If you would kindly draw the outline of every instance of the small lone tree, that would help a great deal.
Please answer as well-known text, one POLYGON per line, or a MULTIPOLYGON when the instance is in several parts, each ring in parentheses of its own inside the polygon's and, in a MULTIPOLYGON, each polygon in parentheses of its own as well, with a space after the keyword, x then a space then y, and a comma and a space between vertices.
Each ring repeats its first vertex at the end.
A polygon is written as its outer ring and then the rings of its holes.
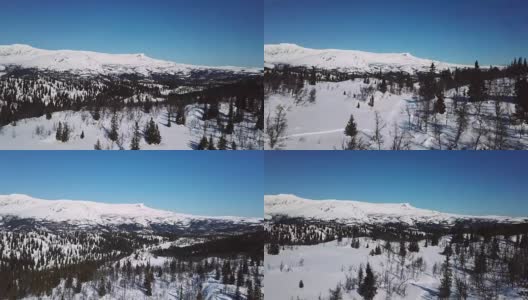
POLYGON ((201 138, 200 142, 197 147, 197 150, 206 150, 208 147, 208 141, 206 136, 205 135, 201 138))
POLYGON ((81 139, 84 139, 85 135, 84 136, 84 132, 83 130, 80 136, 81 139))
POLYGON ((299 288, 303 288, 304 286, 304 284, 302 280, 300 280, 299 284, 299 288))
POLYGON ((151 119, 146 125, 144 132, 144 136, 145 140, 149 145, 152 144, 160 144, 161 140, 161 137, 160 132, 158 126, 154 121, 152 117, 151 119))

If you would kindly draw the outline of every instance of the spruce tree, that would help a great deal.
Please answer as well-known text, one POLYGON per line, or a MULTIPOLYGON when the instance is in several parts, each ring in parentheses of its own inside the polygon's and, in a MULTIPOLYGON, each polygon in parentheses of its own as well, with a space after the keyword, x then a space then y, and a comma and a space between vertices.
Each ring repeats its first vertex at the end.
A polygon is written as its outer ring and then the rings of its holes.
POLYGON ((139 125, 137 121, 136 120, 134 127, 133 136, 131 141, 130 148, 132 150, 140 150, 140 139, 141 135, 139 125))
POLYGON ((214 142, 212 135, 210 135, 210 138, 209 138, 207 150, 216 150, 214 142))
POLYGON ((61 141, 62 141, 62 134, 63 130, 62 128, 62 124, 60 121, 56 131, 56 140, 61 141))
POLYGON ((304 286, 304 284, 302 280, 300 280, 299 283, 299 288, 303 288, 304 286))
POLYGON ((364 297, 364 299, 368 300, 372 300, 375 296, 377 292, 376 279, 372 271, 369 263, 367 263, 365 274, 365 277, 362 283, 359 287, 358 292, 360 295, 364 297))
POLYGON ((208 141, 206 136, 205 135, 201 138, 200 142, 197 147, 197 150, 206 150, 208 147, 208 141))
POLYGON ((350 118, 345 128, 345 135, 349 136, 350 137, 355 137, 357 134, 358 133, 357 128, 353 115, 351 113, 350 118))
POLYGON ((475 102, 483 101, 484 100, 485 90, 484 81, 482 77, 481 71, 479 67, 478 60, 477 62, 476 60, 474 69, 472 72, 471 77, 468 94, 471 100, 475 102))
POLYGON ((99 138, 94 146, 94 150, 102 150, 101 144, 99 138))
POLYGON ((222 135, 219 140, 217 146, 219 151, 220 150, 226 150, 227 148, 227 140, 226 140, 224 135, 222 133, 222 135))
POLYGON ((60 138, 62 142, 67 142, 69 140, 70 134, 70 129, 67 123, 64 123, 62 130, 62 133, 60 138))
POLYGON ((434 105, 434 112, 440 114, 444 114, 446 110, 446 108, 444 100, 444 96, 442 92, 439 92, 437 96, 437 100, 434 105))
POLYGON ((84 132, 83 130, 80 136, 81 139, 84 139, 85 135, 84 136, 84 132))
POLYGON ((440 299, 449 299, 449 297, 451 293, 452 276, 451 271, 451 267, 449 262, 450 256, 446 255, 445 261, 443 265, 442 271, 443 273, 439 289, 439 293, 438 295, 440 299))
POLYGON ((152 117, 151 119, 146 125, 144 132, 144 136, 145 140, 149 145, 152 144, 160 144, 161 140, 161 137, 158 126, 154 121, 152 117))
POLYGON ((119 127, 118 126, 117 114, 115 111, 114 113, 111 120, 111 126, 109 134, 108 132, 108 137, 111 141, 115 142, 117 141, 119 136, 118 131, 119 127))

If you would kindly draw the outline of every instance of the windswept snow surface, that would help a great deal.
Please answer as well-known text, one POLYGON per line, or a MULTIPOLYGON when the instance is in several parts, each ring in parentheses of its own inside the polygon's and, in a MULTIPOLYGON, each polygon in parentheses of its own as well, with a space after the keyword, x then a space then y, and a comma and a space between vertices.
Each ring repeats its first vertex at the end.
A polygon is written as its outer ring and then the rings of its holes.
POLYGON ((59 200, 46 200, 34 198, 26 195, 13 194, 11 195, 0 195, 0 224, 2 216, 14 216, 20 218, 26 218, 54 222, 65 222, 75 225, 87 225, 91 226, 104 225, 112 225, 135 224, 145 226, 152 224, 166 224, 182 226, 183 227, 190 226, 193 221, 221 221, 239 224, 257 224, 262 221, 256 218, 234 217, 211 217, 190 215, 155 209, 148 207, 143 204, 111 204, 87 201, 59 200))
POLYGON ((28 68, 33 68, 57 71, 68 71, 81 74, 121 74, 125 73, 129 74, 134 73, 145 75, 156 73, 187 75, 194 71, 214 70, 241 73, 258 73, 261 69, 253 68, 247 68, 227 66, 223 67, 211 67, 182 64, 150 58, 144 54, 110 54, 87 51, 61 50, 46 50, 34 48, 28 45, 16 44, 12 45, 0 46, 0 72, 6 66, 13 65, 28 68))
POLYGON ((265 67, 272 68, 278 64, 284 64, 294 66, 315 67, 321 69, 336 69, 345 72, 379 72, 381 68, 382 72, 397 71, 402 71, 410 73, 417 71, 427 70, 431 65, 434 62, 438 69, 454 68, 458 67, 462 68, 467 66, 448 63, 427 59, 418 58, 413 56, 409 53, 375 53, 352 50, 322 49, 314 49, 306 48, 293 44, 282 43, 280 44, 269 44, 264 46, 264 59, 265 67))
POLYGON ((518 223, 528 222, 528 218, 519 218, 496 216, 471 216, 451 214, 429 210, 416 208, 408 203, 373 203, 354 201, 330 200, 314 200, 304 199, 294 195, 282 194, 277 195, 265 195, 264 200, 264 209, 266 218, 271 218, 277 216, 283 216, 293 218, 301 218, 326 221, 335 221, 347 224, 366 224, 401 223, 412 225, 420 223, 451 224, 458 220, 475 220, 518 223))

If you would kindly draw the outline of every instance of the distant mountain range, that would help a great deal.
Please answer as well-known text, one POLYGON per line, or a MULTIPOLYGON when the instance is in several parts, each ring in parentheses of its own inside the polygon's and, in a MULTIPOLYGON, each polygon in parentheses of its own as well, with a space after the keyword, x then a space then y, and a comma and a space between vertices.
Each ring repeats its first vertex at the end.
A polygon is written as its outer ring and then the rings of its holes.
POLYGON ((191 76, 195 73, 204 73, 249 74, 257 74, 261 70, 257 68, 248 68, 227 66, 223 67, 198 66, 178 63, 150 58, 144 54, 110 54, 87 51, 61 50, 46 50, 34 48, 27 45, 16 44, 12 45, 0 46, 0 72, 10 67, 32 68, 58 72, 68 72, 87 75, 136 74, 147 76, 155 74, 160 74, 177 75, 183 78, 191 76))
POLYGON ((354 201, 328 200, 314 200, 304 199, 294 195, 282 194, 277 195, 266 195, 264 199, 265 215, 266 219, 277 218, 297 218, 322 221, 334 221, 345 224, 378 224, 399 223, 407 225, 426 224, 436 224, 451 225, 463 221, 467 221, 481 223, 528 223, 528 217, 483 216, 474 216, 453 214, 417 208, 414 207, 408 203, 373 203, 354 201))
POLYGON ((145 231, 162 231, 194 233, 208 233, 252 230, 250 229, 261 225, 262 220, 257 218, 235 217, 221 217, 199 216, 178 213, 150 208, 142 204, 111 204, 87 201, 59 200, 44 200, 30 197, 26 195, 14 194, 10 195, 0 195, 0 227, 15 228, 32 228, 36 227, 55 228, 96 228, 114 230, 145 231))
POLYGON ((411 73, 428 70, 433 62, 438 70, 472 67, 473 66, 455 64, 420 58, 414 56, 409 53, 376 53, 353 50, 323 49, 314 49, 306 48, 293 44, 282 43, 280 44, 269 44, 264 46, 264 59, 265 67, 270 68, 280 65, 301 66, 310 68, 313 67, 320 69, 338 70, 344 72, 367 73, 375 73, 380 71, 387 72, 397 72, 401 71, 411 73))

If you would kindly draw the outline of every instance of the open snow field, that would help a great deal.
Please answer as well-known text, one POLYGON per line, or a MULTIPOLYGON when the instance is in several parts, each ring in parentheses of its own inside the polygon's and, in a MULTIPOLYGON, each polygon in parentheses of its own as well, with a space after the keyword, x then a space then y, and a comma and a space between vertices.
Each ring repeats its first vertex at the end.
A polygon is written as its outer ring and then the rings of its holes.
MULTIPOLYGON (((66 111, 53 113, 51 119, 47 120, 45 116, 17 121, 16 125, 10 124, 0 128, 0 150, 92 150, 99 139, 103 150, 119 150, 121 145, 108 139, 107 135, 111 126, 112 113, 108 110, 102 111, 100 120, 94 120, 89 111, 66 111), (55 135, 59 121, 63 123, 67 123, 71 130, 69 142, 61 142, 56 140, 55 135), (84 140, 80 137, 84 130, 84 140)), ((197 145, 204 134, 208 137, 212 135, 216 144, 221 136, 216 120, 202 121, 203 109, 198 105, 187 105, 186 110, 186 126, 172 123, 171 127, 167 127, 167 111, 163 104, 152 108, 150 112, 146 113, 139 107, 126 108, 117 112, 118 116, 120 142, 123 149, 129 149, 135 123, 137 120, 142 131, 151 116, 158 125, 162 139, 159 145, 148 145, 142 137, 140 144, 140 150, 190 150, 197 145)), ((261 149, 261 131, 254 132, 251 121, 247 120, 235 125, 234 134, 226 137, 229 149, 234 140, 238 149, 261 149)), ((222 104, 221 112, 227 114, 229 105, 222 104)), ((252 118, 248 114, 246 118, 252 118)))
MULTIPOLYGON (((384 141, 381 149, 391 149, 395 129, 397 125, 399 133, 408 132, 404 140, 408 145, 408 149, 424 150, 431 149, 447 149, 452 143, 456 130, 456 126, 453 100, 454 90, 446 92, 446 114, 438 115, 436 121, 441 131, 440 144, 434 133, 433 124, 429 124, 427 133, 424 128, 418 129, 416 125, 418 121, 419 100, 411 93, 393 94, 388 91, 384 94, 377 90, 373 92, 374 104, 371 108, 368 104, 370 94, 367 99, 360 99, 361 89, 377 85, 376 80, 371 79, 369 84, 365 84, 362 79, 339 82, 318 82, 313 86, 305 84, 299 95, 273 93, 266 96, 265 115, 272 114, 278 105, 286 107, 287 130, 282 149, 305 150, 342 149, 347 139, 343 131, 352 113, 359 131, 358 136, 366 143, 370 144, 369 149, 378 149, 378 146, 370 142, 375 129, 375 112, 378 112, 384 125, 381 131, 384 141), (310 97, 310 93, 315 93, 315 97, 310 97)), ((479 145, 475 147, 479 124, 475 115, 476 105, 472 103, 468 104, 469 127, 462 135, 457 149, 487 149, 487 145, 493 140, 493 118, 495 114, 495 102, 490 100, 483 103, 481 110, 484 116, 486 128, 489 128, 488 134, 481 135, 479 145)), ((508 146, 515 149, 519 148, 526 149, 528 145, 528 137, 524 133, 519 137, 520 126, 510 125, 508 129, 509 136, 508 146)), ((504 118, 508 118, 515 110, 514 104, 502 102, 500 106, 504 118)), ((460 93, 464 93, 464 88, 460 88, 460 93)))
MULTIPOLYGON (((344 285, 347 276, 356 277, 360 266, 365 270, 365 265, 369 263, 377 279, 378 287, 375 299, 437 299, 438 288, 440 284, 441 273, 433 273, 434 264, 439 271, 445 258, 441 253, 445 244, 445 239, 436 246, 424 247, 424 241, 420 242, 420 251, 416 253, 408 252, 405 261, 405 267, 403 273, 399 267, 401 261, 397 253, 388 256, 385 249, 381 255, 369 256, 370 251, 378 245, 383 246, 385 242, 380 240, 374 241, 369 238, 359 238, 360 244, 359 250, 350 246, 352 239, 344 238, 341 242, 335 241, 308 246, 284 246, 281 250, 279 255, 265 255, 265 274, 266 299, 282 300, 311 299, 328 299, 329 289, 334 289, 339 284, 344 285), (386 275, 393 287, 403 284, 405 288, 405 296, 394 293, 388 294, 384 281, 386 275), (424 262, 422 269, 413 271, 411 263, 421 257, 424 262), (299 288, 300 280, 304 282, 304 288, 299 288)), ((355 290, 347 292, 343 290, 343 300, 363 299, 355 290)), ((498 299, 521 299, 509 290, 505 290, 498 299)), ((453 267, 453 276, 470 276, 453 267)), ((398 249, 398 243, 391 243, 392 249, 398 249)), ((469 299, 480 299, 475 295, 470 295, 469 299)))

